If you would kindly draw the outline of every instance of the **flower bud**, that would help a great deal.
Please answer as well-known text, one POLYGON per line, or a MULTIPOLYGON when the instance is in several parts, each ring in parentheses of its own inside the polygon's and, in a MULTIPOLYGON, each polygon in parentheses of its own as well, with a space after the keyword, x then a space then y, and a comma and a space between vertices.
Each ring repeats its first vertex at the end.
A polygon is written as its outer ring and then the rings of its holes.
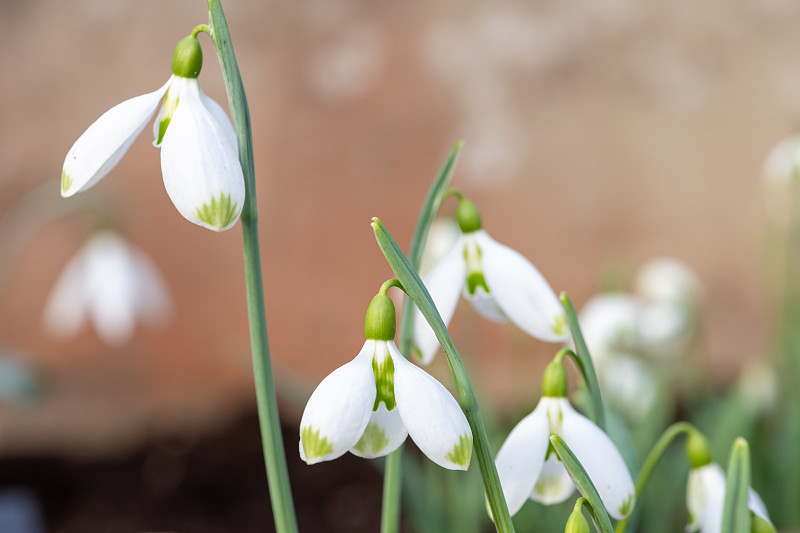
POLYGON ((197 38, 190 35, 181 40, 176 46, 173 54, 172 63, 172 72, 178 77, 197 79, 201 70, 203 61, 202 50, 197 38))
POLYGON ((584 516, 580 504, 577 502, 566 524, 565 533, 590 533, 590 528, 588 522, 584 516))

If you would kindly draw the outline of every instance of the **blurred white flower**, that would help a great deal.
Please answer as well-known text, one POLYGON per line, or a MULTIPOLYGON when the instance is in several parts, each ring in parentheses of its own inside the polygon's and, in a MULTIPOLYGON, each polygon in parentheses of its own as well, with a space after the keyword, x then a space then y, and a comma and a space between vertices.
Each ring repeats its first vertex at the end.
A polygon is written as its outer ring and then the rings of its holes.
POLYGON ((692 307, 696 305, 701 295, 702 285, 694 272, 682 262, 674 258, 668 257, 657 257, 646 262, 639 270, 636 280, 636 293, 648 303, 659 303, 668 304, 680 307, 692 307))
POLYGON ((171 299, 163 279, 154 265, 142 252, 126 242, 116 233, 106 230, 93 235, 84 246, 67 264, 56 283, 46 305, 44 316, 44 326, 54 336, 67 337, 76 334, 86 321, 92 322, 101 338, 108 344, 121 344, 132 338, 137 320, 152 324, 158 323, 167 317, 171 309, 171 299))
POLYGON ((800 199, 800 134, 795 133, 779 142, 769 153, 764 164, 762 172, 765 186, 766 208, 768 217, 779 225, 788 228, 793 218, 797 216, 795 206, 800 199))
POLYGON ((221 107, 203 93, 197 79, 202 63, 202 56, 196 38, 188 37, 178 44, 173 61, 173 74, 165 84, 156 91, 127 100, 106 112, 79 137, 66 156, 61 177, 61 195, 69 197, 94 185, 108 173, 121 159, 164 100, 153 127, 154 146, 161 146, 161 160, 164 185, 173 204, 185 218, 196 224, 217 231, 227 230, 238 220, 244 204, 245 192, 243 173, 239 162, 236 136, 230 121, 221 107), (187 53, 194 54, 187 63, 176 62, 175 57, 184 58, 187 53), (188 48, 190 52, 178 53, 188 48))

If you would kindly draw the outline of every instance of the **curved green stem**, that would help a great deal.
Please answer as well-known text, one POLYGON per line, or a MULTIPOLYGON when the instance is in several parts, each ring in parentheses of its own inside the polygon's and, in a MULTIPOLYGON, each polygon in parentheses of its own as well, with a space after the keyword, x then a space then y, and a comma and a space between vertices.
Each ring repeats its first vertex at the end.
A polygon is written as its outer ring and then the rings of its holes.
POLYGON ((592 402, 593 413, 595 422, 601 429, 606 430, 604 409, 599 385, 591 356, 582 334, 575 310, 567 294, 562 291, 560 298, 565 311, 568 323, 577 352, 578 357, 574 357, 580 369, 589 391, 592 402))
POLYGON ((204 32, 210 35, 211 35, 211 29, 208 25, 204 24, 200 24, 195 27, 192 31, 190 35, 192 36, 190 37, 197 38, 198 33, 204 32))
MULTIPOLYGON (((641 500, 641 494, 653 470, 672 441, 681 434, 688 434, 699 431, 692 424, 685 422, 677 422, 668 427, 654 445, 642 466, 639 473, 635 484, 636 500, 636 506, 632 512, 631 517, 636 511, 641 500)), ((630 518, 618 522, 615 529, 615 533, 624 533, 630 518)))
MULTIPOLYGON (((453 147, 435 179, 424 201, 410 246, 409 259, 415 270, 419 270, 430 230, 443 200, 454 171, 457 158, 463 143, 459 141, 453 147)), ((401 489, 402 477, 402 446, 387 456, 384 473, 381 524, 381 533, 397 533, 399 529, 401 489)), ((398 349, 403 355, 409 356, 413 341, 413 307, 410 303, 410 299, 406 296, 398 342, 398 349)))
POLYGON ((377 241, 388 263, 410 297, 433 329, 444 351, 454 381, 458 402, 464 412, 473 434, 474 449, 480 468, 484 486, 490 509, 498 532, 514 532, 513 526, 493 458, 475 394, 470 382, 467 372, 442 319, 421 279, 392 236, 379 219, 373 218, 372 225, 377 241))
POLYGON ((247 299, 254 376, 263 450, 275 524, 278 533, 296 533, 298 529, 289 481, 279 419, 275 389, 270 360, 260 256, 252 136, 248 104, 220 0, 207 0, 210 19, 210 35, 214 43, 223 73, 231 112, 237 135, 240 161, 244 175, 246 195, 241 217, 247 299))

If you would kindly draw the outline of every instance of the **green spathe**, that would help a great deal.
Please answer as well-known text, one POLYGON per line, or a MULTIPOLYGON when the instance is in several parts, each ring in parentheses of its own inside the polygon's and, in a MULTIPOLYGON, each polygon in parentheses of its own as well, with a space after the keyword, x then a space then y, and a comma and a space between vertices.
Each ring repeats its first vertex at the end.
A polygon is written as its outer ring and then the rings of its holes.
POLYGON ((366 339, 372 339, 382 341, 390 341, 394 339, 396 331, 396 314, 394 304, 390 297, 384 293, 378 293, 372 300, 368 308, 366 313, 364 330, 366 339))
POLYGON ((235 221, 238 215, 237 202, 232 202, 230 194, 220 193, 218 197, 212 197, 210 204, 205 203, 197 209, 195 214, 199 221, 218 231, 228 227, 235 221))
POLYGON ((450 452, 446 454, 445 458, 455 464, 467 468, 471 460, 472 450, 472 439, 470 435, 465 434, 460 437, 459 441, 450 452))
POLYGON ((301 441, 303 445, 303 450, 307 459, 311 460, 323 457, 333 452, 333 444, 325 437, 320 435, 320 430, 315 431, 310 425, 302 429, 301 436, 301 441))
POLYGON ((482 222, 480 214, 474 203, 465 198, 460 198, 458 206, 456 216, 459 227, 463 233, 470 233, 482 229, 482 222))
POLYGON ((387 446, 389 442, 389 439, 384 430, 377 424, 373 423, 369 423, 366 428, 364 433, 354 448, 363 454, 377 454, 387 446))
POLYGON ((196 37, 190 35, 179 41, 175 48, 172 59, 172 73, 178 76, 195 79, 198 77, 202 67, 203 59, 201 47, 196 37))

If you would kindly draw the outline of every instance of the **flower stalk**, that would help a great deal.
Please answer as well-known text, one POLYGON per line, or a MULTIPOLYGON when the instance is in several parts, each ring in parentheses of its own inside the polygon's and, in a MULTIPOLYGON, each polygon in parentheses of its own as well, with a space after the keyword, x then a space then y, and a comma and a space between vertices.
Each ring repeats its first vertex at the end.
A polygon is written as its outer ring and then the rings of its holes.
POLYGON ((238 142, 238 150, 245 183, 245 198, 241 216, 245 273, 252 359, 263 450, 275 524, 278 533, 294 533, 298 531, 281 433, 274 382, 271 368, 263 290, 258 229, 258 223, 251 125, 248 105, 226 20, 219 0, 208 0, 211 36, 221 65, 231 112, 238 142))
POLYGON ((497 531, 503 533, 514 532, 513 526, 493 458, 475 394, 470 382, 467 372, 442 319, 421 279, 383 223, 377 218, 373 218, 372 225, 379 246, 391 268, 402 284, 406 292, 431 326, 443 348, 455 385, 458 401, 466 417, 473 434, 475 454, 479 464, 486 494, 497 531))

